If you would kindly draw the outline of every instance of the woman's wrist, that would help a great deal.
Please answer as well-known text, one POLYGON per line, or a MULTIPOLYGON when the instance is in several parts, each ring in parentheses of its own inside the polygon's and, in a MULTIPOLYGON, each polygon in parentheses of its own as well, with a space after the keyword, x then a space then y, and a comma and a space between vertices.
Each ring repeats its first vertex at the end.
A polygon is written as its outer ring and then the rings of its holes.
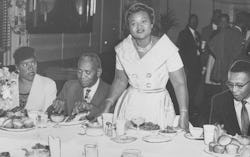
POLYGON ((186 109, 180 109, 180 114, 183 113, 188 113, 188 110, 186 109))
POLYGON ((114 100, 112 98, 108 98, 104 100, 105 102, 110 104, 114 104, 114 100))

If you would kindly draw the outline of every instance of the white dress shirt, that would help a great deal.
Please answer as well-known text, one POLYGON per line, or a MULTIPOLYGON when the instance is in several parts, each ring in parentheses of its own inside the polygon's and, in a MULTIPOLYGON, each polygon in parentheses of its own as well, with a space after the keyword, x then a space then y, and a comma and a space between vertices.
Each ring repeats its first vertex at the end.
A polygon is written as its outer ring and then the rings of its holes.
MULTIPOLYGON (((188 27, 191 32, 194 39, 195 40, 197 47, 199 47, 199 43, 196 42, 200 42, 196 40, 199 38, 198 37, 195 33, 195 30, 190 27, 188 27)), ((197 50, 197 54, 199 57, 200 53, 199 49, 197 49, 197 50)))
POLYGON ((97 90, 100 80, 99 77, 98 79, 94 85, 90 87, 84 88, 83 91, 83 95, 84 93, 83 97, 84 99, 87 90, 90 89, 90 91, 87 99, 85 100, 89 103, 90 103, 93 97, 97 90))
MULTIPOLYGON (((240 129, 242 129, 241 122, 241 115, 242 105, 241 101, 238 101, 234 100, 234 105, 235 109, 238 122, 238 123, 240 127, 240 129)), ((249 116, 250 118, 250 97, 245 100, 247 101, 246 105, 245 105, 249 116)))
POLYGON ((217 30, 218 28, 218 26, 216 24, 212 23, 212 28, 213 30, 217 30))

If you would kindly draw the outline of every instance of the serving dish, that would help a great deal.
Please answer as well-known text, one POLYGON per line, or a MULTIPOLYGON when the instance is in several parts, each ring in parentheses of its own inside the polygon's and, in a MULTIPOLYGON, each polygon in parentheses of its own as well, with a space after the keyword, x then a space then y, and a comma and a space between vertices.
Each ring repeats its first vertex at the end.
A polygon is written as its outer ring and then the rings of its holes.
POLYGON ((213 152, 208 149, 210 148, 205 148, 204 151, 206 153, 212 155, 210 156, 219 157, 235 157, 241 155, 237 153, 238 154, 228 154, 224 153, 222 154, 213 152))
POLYGON ((21 129, 10 128, 0 127, 1 130, 13 132, 22 132, 29 131, 35 129, 35 125, 34 127, 28 128, 19 128, 21 129))

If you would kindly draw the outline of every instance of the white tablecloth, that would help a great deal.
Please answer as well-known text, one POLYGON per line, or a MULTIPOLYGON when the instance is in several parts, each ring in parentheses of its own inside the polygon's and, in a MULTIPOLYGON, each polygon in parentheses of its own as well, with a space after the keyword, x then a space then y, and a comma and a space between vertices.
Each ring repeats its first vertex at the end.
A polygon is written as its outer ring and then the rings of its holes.
MULTIPOLYGON (((60 137, 61 141, 61 147, 62 157, 82 157, 82 153, 84 144, 93 143, 98 144, 99 157, 120 157, 123 150, 130 148, 134 149, 138 149, 142 151, 143 157, 207 157, 211 156, 203 151, 207 146, 205 145, 203 140, 189 140, 182 135, 185 133, 180 133, 176 136, 171 141, 163 143, 149 143, 142 140, 141 137, 145 135, 145 132, 142 132, 142 134, 138 134, 134 131, 128 131, 128 134, 139 137, 136 141, 126 144, 122 144, 116 143, 110 140, 110 138, 104 135, 95 137, 86 135, 78 135, 81 129, 79 125, 77 126, 62 126, 58 128, 49 127, 47 128, 36 129, 24 132, 11 132, 0 130, 0 152, 7 151, 17 152, 21 150, 21 148, 32 148, 30 147, 37 143, 48 144, 48 136, 51 135, 55 137, 60 137)), ((14 154, 13 157, 17 157, 14 154)), ((20 155, 17 156, 20 157, 20 155)))

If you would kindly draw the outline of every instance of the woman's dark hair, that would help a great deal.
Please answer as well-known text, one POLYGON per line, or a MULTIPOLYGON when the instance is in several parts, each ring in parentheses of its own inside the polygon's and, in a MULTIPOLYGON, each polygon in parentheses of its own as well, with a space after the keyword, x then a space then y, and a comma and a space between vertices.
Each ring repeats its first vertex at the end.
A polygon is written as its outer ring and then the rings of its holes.
POLYGON ((27 59, 32 58, 36 58, 35 55, 35 49, 31 47, 25 46, 23 47, 19 47, 15 52, 13 56, 14 60, 15 60, 15 64, 17 65, 21 62, 27 59))
POLYGON ((132 5, 128 8, 128 9, 125 14, 125 23, 128 28, 129 24, 129 18, 132 14, 142 11, 146 12, 149 16, 151 23, 154 24, 155 20, 155 14, 154 9, 145 4, 141 3, 136 3, 132 5))

